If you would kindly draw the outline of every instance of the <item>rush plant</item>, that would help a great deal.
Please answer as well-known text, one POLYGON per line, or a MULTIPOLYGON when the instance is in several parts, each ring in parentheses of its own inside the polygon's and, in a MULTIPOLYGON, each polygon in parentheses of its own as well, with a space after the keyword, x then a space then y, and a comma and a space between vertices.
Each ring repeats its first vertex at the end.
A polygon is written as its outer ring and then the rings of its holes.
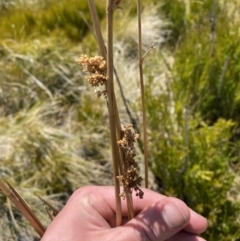
MULTIPOLYGON (((93 86, 98 97, 105 97, 108 109, 111 140, 111 145, 113 165, 113 171, 115 188, 116 206, 116 220, 117 226, 122 224, 121 203, 120 196, 127 200, 128 208, 128 215, 130 219, 134 217, 132 198, 132 192, 135 191, 137 196, 141 197, 142 199, 144 194, 140 188, 142 179, 138 173, 138 164, 134 161, 135 153, 134 144, 138 138, 138 135, 134 133, 132 125, 130 124, 121 127, 115 94, 114 85, 114 75, 113 36, 114 32, 113 28, 114 12, 120 8, 121 0, 108 0, 106 5, 107 31, 107 41, 106 48, 103 38, 98 16, 95 5, 93 0, 89 0, 89 6, 92 17, 96 38, 99 48, 100 56, 96 56, 91 58, 83 54, 76 62, 83 67, 84 71, 91 74, 86 77, 88 82, 93 86), (124 192, 120 193, 120 186, 122 182, 124 192), (102 89, 98 87, 102 85, 102 89)), ((147 138, 146 129, 146 118, 144 94, 143 71, 142 63, 143 61, 141 41, 141 6, 139 0, 137 2, 138 22, 139 44, 138 53, 139 51, 139 72, 140 78, 143 113, 143 126, 145 166, 145 186, 148 186, 147 138)))

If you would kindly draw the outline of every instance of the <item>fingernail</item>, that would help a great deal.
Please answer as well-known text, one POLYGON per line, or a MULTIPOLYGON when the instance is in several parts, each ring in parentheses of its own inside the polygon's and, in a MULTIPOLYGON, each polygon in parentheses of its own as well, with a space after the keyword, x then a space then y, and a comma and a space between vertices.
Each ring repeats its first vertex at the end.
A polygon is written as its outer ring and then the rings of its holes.
POLYGON ((169 203, 168 203, 163 207, 163 211, 162 214, 164 219, 168 226, 172 228, 176 228, 183 225, 187 221, 185 216, 184 216, 182 212, 177 205, 172 202, 169 203))

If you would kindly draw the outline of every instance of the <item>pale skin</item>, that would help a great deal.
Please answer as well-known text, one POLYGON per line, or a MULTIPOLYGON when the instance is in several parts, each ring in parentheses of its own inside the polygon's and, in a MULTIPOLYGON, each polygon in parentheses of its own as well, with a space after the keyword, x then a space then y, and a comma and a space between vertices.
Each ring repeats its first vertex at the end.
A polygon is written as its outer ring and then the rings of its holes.
POLYGON ((207 220, 189 208, 180 199, 165 196, 144 188, 143 187, 144 195, 143 199, 133 196, 134 209, 136 215, 134 219, 128 221, 127 216, 127 211, 126 202, 122 200, 123 226, 115 227, 115 206, 114 187, 110 186, 101 187, 97 186, 86 186, 75 191, 65 206, 52 222, 43 237, 41 241, 202 241, 206 240, 197 235, 207 230, 207 220))

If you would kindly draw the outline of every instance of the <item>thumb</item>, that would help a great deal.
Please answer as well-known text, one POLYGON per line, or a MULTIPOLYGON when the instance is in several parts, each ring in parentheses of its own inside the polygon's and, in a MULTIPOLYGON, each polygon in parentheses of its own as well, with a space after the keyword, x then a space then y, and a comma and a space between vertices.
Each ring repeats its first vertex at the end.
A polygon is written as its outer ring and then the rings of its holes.
POLYGON ((125 240, 138 241, 144 240, 145 241, 163 241, 169 238, 178 232, 185 227, 188 223, 190 219, 190 213, 189 209, 183 202, 178 199, 172 198, 165 198, 153 204, 141 212, 136 217, 120 228, 125 229, 121 231, 124 232, 125 240))

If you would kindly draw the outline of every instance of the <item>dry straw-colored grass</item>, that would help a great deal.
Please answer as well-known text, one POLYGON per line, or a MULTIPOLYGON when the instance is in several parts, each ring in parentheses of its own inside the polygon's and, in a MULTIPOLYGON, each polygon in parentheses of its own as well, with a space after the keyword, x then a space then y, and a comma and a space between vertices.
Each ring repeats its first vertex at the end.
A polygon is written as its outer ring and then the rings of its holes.
MULTIPOLYGON (((43 204, 34 196, 34 192, 48 200, 56 193, 61 194, 62 200, 66 199, 68 195, 80 186, 88 184, 102 181, 102 184, 111 184, 111 177, 108 173, 110 167, 102 166, 98 163, 99 158, 104 163, 106 154, 102 155, 100 150, 92 159, 89 156, 92 150, 99 148, 105 148, 101 142, 102 135, 96 133, 96 126, 93 128, 86 129, 93 124, 88 120, 89 124, 82 125, 71 120, 76 113, 70 110, 66 115, 66 119, 63 124, 59 125, 59 119, 54 118, 59 114, 60 107, 57 103, 53 104, 46 103, 34 107, 26 112, 22 111, 12 118, 7 119, 3 117, 0 121, 1 123, 0 134, 3 141, 0 148, 6 152, 1 152, 1 175, 11 183, 37 213, 37 216, 41 216, 41 220, 45 225, 49 222, 47 216, 43 208, 43 204), (95 131, 92 135, 87 132, 90 130, 95 131), (98 181, 95 180, 98 176, 98 181)), ((3 220, 8 223, 7 216, 3 213, 3 220)), ((4 197, 1 202, 3 204, 6 200, 4 197)), ((6 211, 11 209, 6 207, 6 211)))

